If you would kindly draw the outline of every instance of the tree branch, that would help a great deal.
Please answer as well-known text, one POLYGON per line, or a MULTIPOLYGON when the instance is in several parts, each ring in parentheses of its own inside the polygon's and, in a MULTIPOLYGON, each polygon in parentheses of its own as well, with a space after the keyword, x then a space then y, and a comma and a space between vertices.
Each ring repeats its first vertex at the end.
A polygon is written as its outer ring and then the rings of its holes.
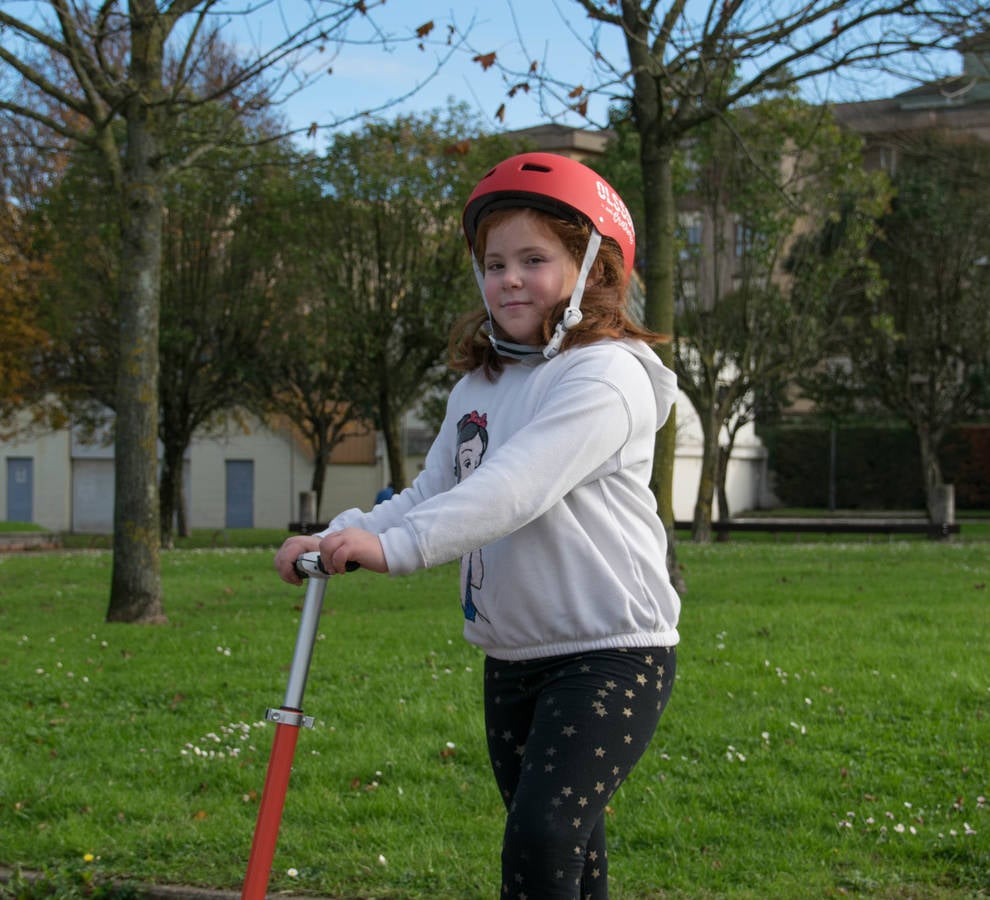
POLYGON ((64 39, 61 55, 68 61, 74 72, 87 102, 79 111, 88 116, 96 127, 104 127, 111 117, 108 107, 115 106, 121 98, 119 89, 115 90, 113 84, 80 40, 78 28, 80 23, 75 19, 65 0, 51 0, 64 39))

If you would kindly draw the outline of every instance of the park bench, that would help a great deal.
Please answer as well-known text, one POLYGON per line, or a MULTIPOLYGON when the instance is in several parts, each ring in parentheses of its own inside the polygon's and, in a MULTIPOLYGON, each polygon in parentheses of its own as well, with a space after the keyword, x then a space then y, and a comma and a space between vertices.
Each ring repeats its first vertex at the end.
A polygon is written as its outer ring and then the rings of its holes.
MULTIPOLYGON (((932 523, 927 518, 889 517, 767 517, 762 516, 713 521, 710 528, 719 540, 728 540, 731 532, 757 532, 777 534, 802 533, 835 534, 850 534, 925 535, 931 539, 944 539, 961 531, 958 523, 932 523)), ((675 528, 691 530, 692 522, 676 522, 675 528)))

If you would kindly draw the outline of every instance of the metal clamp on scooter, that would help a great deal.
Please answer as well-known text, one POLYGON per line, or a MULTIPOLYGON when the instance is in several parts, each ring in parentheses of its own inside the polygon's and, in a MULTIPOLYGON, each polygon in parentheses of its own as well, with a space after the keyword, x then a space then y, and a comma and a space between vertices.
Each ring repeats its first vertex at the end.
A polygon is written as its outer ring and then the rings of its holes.
POLYGON ((297 727, 315 728, 315 717, 303 715, 300 711, 281 709, 277 709, 267 708, 265 715, 265 719, 274 723, 279 724, 297 727))

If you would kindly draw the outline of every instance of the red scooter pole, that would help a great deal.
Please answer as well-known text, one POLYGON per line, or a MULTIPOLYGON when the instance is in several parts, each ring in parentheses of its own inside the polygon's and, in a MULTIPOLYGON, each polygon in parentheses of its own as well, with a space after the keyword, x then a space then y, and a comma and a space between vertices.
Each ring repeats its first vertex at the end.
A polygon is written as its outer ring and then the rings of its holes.
MULTIPOLYGON (((316 550, 302 554, 296 561, 296 571, 309 579, 283 705, 278 710, 266 710, 266 719, 277 724, 242 893, 242 900, 265 900, 289 778, 300 727, 313 727, 314 719, 302 713, 302 701, 321 613, 328 575, 316 550)), ((347 564, 348 571, 357 568, 357 564, 347 564)))

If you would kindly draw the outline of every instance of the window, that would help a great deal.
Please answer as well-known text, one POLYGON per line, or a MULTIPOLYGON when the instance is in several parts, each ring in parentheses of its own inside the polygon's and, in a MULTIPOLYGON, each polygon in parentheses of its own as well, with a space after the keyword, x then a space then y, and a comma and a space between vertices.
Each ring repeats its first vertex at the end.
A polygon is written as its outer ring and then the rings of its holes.
POLYGON ((700 216, 694 215, 682 221, 681 226, 683 237, 683 244, 679 255, 682 261, 698 258, 701 254, 703 234, 703 228, 700 216))
POLYGON ((736 258, 743 258, 753 246, 754 238, 754 233, 752 229, 741 222, 737 222, 735 226, 735 254, 736 258))

